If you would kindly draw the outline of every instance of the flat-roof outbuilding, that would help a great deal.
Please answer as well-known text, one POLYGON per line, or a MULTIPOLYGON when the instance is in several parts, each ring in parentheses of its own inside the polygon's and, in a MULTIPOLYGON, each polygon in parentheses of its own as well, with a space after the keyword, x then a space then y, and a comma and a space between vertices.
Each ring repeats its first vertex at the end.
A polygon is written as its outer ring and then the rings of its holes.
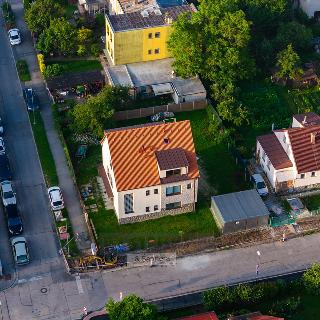
POLYGON ((269 211, 256 190, 254 189, 216 196, 211 197, 211 210, 219 228, 221 229, 222 233, 227 233, 250 229, 268 225, 269 211))

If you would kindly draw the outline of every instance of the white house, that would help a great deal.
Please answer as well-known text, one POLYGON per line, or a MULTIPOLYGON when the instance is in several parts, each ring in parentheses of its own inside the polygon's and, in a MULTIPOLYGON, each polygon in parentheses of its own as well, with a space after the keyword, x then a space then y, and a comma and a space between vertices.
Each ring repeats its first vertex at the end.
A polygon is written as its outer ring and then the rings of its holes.
POLYGON ((310 18, 314 16, 316 12, 320 11, 320 1, 318 0, 299 0, 299 5, 302 10, 305 11, 305 12, 310 18))
POLYGON ((292 127, 287 129, 275 130, 270 134, 257 137, 256 156, 257 161, 261 166, 272 186, 276 192, 290 189, 303 188, 312 188, 320 185, 320 116, 311 112, 293 116, 292 127))
POLYGON ((114 207, 119 223, 129 223, 156 218, 166 215, 173 215, 193 211, 197 200, 198 183, 199 173, 191 129, 189 120, 169 123, 155 123, 107 130, 102 141, 102 150, 103 166, 112 192, 114 207))

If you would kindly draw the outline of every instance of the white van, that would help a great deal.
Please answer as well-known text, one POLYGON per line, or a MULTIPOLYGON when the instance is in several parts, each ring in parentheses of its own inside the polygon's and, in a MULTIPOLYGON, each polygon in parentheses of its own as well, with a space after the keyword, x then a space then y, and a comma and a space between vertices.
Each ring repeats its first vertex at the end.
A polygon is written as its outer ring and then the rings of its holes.
POLYGON ((262 174, 256 174, 252 175, 251 179, 254 185, 254 187, 257 191, 260 196, 263 197, 265 197, 269 194, 268 189, 262 176, 260 175, 262 174))

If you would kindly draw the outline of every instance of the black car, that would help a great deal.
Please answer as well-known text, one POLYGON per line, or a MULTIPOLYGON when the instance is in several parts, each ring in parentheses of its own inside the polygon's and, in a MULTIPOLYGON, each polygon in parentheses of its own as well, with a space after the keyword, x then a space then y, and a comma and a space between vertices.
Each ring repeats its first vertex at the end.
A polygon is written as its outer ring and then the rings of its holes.
POLYGON ((7 216, 8 225, 8 229, 11 236, 20 234, 24 231, 23 230, 22 220, 18 212, 17 205, 9 204, 11 205, 9 205, 5 207, 5 211, 7 216))
POLYGON ((1 154, 0 157, 0 182, 7 180, 9 180, 9 182, 12 178, 12 174, 9 163, 8 158, 6 154, 1 154))
POLYGON ((39 104, 38 99, 33 89, 31 88, 25 88, 23 91, 23 95, 27 106, 27 110, 29 111, 33 111, 39 109, 39 104))

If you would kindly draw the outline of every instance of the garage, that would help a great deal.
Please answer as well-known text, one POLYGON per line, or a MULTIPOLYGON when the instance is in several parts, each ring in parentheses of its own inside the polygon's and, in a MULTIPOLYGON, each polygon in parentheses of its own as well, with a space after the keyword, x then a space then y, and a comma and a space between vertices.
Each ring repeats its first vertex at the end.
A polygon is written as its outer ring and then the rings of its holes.
POLYGON ((260 227, 267 226, 269 218, 269 211, 256 190, 248 190, 232 193, 211 197, 211 210, 215 220, 222 233, 230 233, 260 227))

